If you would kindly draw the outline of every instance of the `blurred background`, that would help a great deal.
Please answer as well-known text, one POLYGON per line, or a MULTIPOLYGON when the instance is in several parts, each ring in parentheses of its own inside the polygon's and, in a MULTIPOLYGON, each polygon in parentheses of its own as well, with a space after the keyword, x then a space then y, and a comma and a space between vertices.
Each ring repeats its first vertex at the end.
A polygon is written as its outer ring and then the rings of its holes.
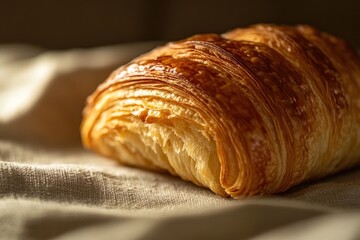
POLYGON ((166 41, 180 39, 196 33, 204 33, 208 32, 221 33, 230 29, 260 22, 290 24, 304 23, 313 25, 322 30, 330 32, 346 39, 356 46, 360 47, 360 1, 352 0, 321 1, 315 0, 290 1, 286 0, 271 1, 267 0, 230 0, 214 1, 196 0, 113 0, 95 1, 79 0, 47 1, 43 0, 35 1, 24 1, 14 0, 10 1, 0 0, 0 43, 24 43, 37 45, 44 48, 55 49, 82 48, 131 42, 158 40, 166 41))

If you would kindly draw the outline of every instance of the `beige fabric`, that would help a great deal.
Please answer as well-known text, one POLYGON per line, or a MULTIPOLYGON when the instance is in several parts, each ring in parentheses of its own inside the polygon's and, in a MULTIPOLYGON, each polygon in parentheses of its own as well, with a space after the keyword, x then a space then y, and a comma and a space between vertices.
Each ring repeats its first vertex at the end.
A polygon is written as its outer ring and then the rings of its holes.
POLYGON ((81 112, 86 96, 117 66, 152 47, 155 43, 148 43, 59 52, 50 52, 25 46, 0 46, 0 239, 192 239, 360 239, 360 170, 354 170, 312 183, 306 184, 279 195, 265 198, 236 200, 224 199, 207 190, 167 175, 121 166, 110 160, 98 156, 81 148, 79 134, 81 112))

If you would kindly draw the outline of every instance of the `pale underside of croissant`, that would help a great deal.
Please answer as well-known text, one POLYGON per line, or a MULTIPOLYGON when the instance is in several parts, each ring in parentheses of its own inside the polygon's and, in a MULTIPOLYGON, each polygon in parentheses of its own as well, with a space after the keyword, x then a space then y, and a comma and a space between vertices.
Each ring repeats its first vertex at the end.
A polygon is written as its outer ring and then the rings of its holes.
POLYGON ((360 60, 356 53, 344 41, 308 26, 294 26, 256 25, 248 28, 236 29, 221 35, 213 34, 197 35, 184 40, 167 44, 137 58, 113 72, 109 78, 89 97, 82 125, 82 137, 84 145, 100 154, 116 159, 123 164, 167 172, 207 188, 220 195, 236 197, 251 195, 266 195, 284 191, 302 182, 325 176, 356 165, 360 162, 360 60))

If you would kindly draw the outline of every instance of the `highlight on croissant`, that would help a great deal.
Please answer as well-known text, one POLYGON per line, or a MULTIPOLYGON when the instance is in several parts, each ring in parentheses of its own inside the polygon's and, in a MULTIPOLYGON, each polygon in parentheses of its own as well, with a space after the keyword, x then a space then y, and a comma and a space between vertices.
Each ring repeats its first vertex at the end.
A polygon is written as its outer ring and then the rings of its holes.
POLYGON ((138 57, 113 72, 88 99, 81 128, 83 145, 100 154, 117 160, 127 165, 166 172, 209 189, 222 196, 239 197, 253 195, 266 195, 282 192, 305 181, 316 179, 358 165, 360 160, 360 59, 356 52, 343 40, 306 25, 290 26, 261 24, 243 28, 239 28, 221 35, 215 34, 196 35, 183 40, 166 44, 138 57))

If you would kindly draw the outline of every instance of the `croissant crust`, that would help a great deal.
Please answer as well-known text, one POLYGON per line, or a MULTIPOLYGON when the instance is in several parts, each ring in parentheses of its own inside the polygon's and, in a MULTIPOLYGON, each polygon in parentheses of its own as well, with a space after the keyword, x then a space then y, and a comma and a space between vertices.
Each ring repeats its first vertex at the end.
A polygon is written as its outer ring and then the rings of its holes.
POLYGON ((201 186, 209 188, 218 195, 236 197, 251 195, 265 195, 281 192, 304 181, 318 178, 353 166, 360 163, 360 61, 355 51, 342 40, 308 26, 282 26, 261 24, 245 28, 239 28, 221 35, 213 34, 196 35, 181 41, 169 43, 137 58, 116 70, 88 99, 84 114, 81 132, 84 145, 98 153, 115 159, 124 164, 160 171, 165 171, 201 186))

